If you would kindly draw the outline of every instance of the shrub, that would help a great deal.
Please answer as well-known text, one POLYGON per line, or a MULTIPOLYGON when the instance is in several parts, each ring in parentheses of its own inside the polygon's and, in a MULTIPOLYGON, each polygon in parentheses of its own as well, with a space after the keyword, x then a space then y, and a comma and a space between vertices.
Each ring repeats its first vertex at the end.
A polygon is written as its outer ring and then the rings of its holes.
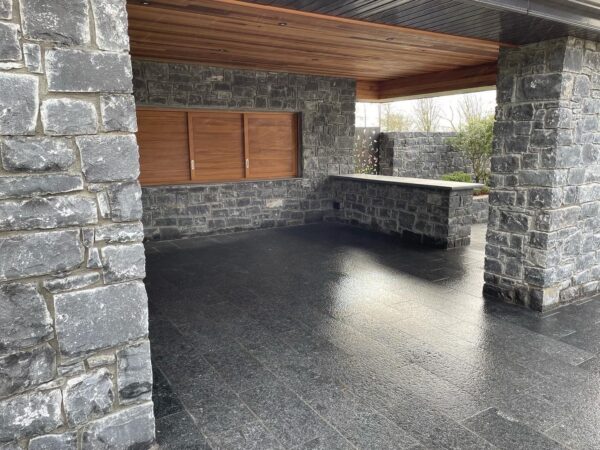
POLYGON ((483 119, 476 118, 469 121, 461 128, 455 137, 449 140, 450 145, 459 151, 471 161, 475 181, 487 184, 488 175, 488 170, 492 149, 494 118, 491 116, 483 119))
POLYGON ((471 183, 472 179, 471 175, 465 172, 457 171, 458 172, 454 172, 442 175, 441 179, 445 181, 464 182, 471 183))

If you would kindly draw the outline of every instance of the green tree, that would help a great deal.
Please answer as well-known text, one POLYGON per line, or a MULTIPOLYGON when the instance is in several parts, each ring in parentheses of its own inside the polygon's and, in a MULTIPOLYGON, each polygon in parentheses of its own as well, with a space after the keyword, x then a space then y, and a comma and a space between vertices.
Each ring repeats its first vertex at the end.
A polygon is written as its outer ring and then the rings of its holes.
POLYGON ((492 149, 494 118, 493 116, 482 118, 473 118, 464 124, 460 129, 455 137, 449 140, 450 145, 459 151, 471 161, 473 171, 476 182, 487 183, 488 179, 488 170, 492 149))

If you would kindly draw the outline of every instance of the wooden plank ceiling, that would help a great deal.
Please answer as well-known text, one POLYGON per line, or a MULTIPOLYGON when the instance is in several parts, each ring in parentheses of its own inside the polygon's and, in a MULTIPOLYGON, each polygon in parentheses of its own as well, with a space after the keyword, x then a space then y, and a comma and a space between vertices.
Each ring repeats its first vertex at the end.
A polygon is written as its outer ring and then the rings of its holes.
POLYGON ((377 100, 494 85, 496 64, 500 43, 408 28, 293 10, 233 0, 128 0, 130 40, 132 54, 137 57, 153 59, 195 62, 218 66, 356 78, 358 97, 363 100, 377 100), (429 81, 424 86, 422 77, 426 75, 429 81))

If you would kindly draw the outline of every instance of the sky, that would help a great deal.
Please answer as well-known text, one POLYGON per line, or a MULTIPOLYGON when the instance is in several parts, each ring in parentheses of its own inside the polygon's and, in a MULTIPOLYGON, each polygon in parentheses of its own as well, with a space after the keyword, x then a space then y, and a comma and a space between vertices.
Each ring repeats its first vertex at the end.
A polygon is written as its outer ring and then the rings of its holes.
MULTIPOLYGON (((450 121, 452 118, 456 124, 457 116, 456 109, 461 97, 465 96, 474 97, 482 106, 485 111, 493 114, 496 103, 496 90, 485 91, 466 94, 459 94, 436 97, 435 98, 441 110, 442 119, 440 122, 440 129, 437 131, 446 131, 453 130, 450 121)), ((367 126, 367 127, 378 126, 379 114, 379 103, 357 103, 356 114, 356 126, 362 127, 367 126)), ((391 102, 392 111, 401 113, 410 116, 417 100, 408 100, 404 101, 391 102)), ((416 132, 421 130, 412 130, 416 132)))

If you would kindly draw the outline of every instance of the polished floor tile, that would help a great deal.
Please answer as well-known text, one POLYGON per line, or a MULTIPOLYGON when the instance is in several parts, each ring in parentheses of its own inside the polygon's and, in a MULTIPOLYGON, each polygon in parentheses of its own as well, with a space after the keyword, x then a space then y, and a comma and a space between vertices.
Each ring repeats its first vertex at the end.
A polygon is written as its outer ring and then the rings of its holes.
POLYGON ((472 449, 599 448, 600 415, 595 412, 600 401, 600 300, 570 305, 547 314, 537 314, 512 305, 485 301, 481 296, 485 238, 485 226, 474 226, 472 246, 447 252, 406 245, 386 236, 344 226, 323 224, 252 232, 224 236, 147 244, 147 278, 158 442, 166 449, 472 449))

